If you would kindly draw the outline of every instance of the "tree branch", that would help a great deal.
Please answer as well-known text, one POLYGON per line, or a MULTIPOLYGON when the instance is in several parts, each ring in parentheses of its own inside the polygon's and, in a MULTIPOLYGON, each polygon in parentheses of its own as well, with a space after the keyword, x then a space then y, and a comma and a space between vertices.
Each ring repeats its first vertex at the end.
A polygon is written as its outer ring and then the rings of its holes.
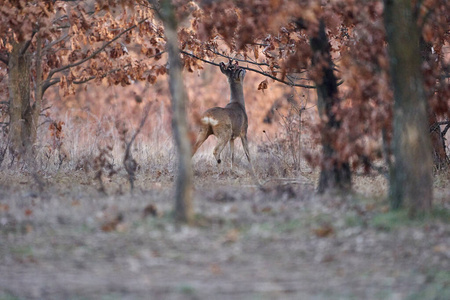
POLYGON ((447 125, 442 132, 442 134, 441 132, 443 139, 444 137, 449 129, 450 129, 450 122, 448 123, 447 124, 447 125))
MULTIPOLYGON (((259 66, 265 66, 270 67, 270 65, 266 63, 262 63, 254 62, 242 59, 234 58, 232 58, 226 55, 216 51, 208 48, 207 50, 208 50, 213 53, 217 55, 221 56, 225 58, 232 59, 236 61, 247 63, 259 66)), ((275 65, 274 66, 274 67, 279 69, 280 67, 281 66, 275 65)))
POLYGON ((47 50, 70 36, 69 35, 68 33, 64 35, 58 39, 50 43, 44 47, 43 51, 47 51, 47 50))
POLYGON ((39 30, 34 30, 33 29, 32 34, 30 38, 25 44, 20 51, 20 55, 24 55, 27 50, 31 44, 32 40, 35 35, 39 30))
MULTIPOLYGON (((104 78, 109 75, 123 69, 128 67, 132 65, 130 64, 126 64, 126 65, 119 67, 121 68, 116 68, 111 70, 106 73, 101 75, 102 76, 91 76, 85 79, 81 80, 74 80, 73 83, 76 84, 81 84, 86 83, 96 78, 104 78)), ((60 78, 56 78, 46 82, 43 86, 43 89, 42 94, 44 94, 47 89, 52 86, 60 82, 60 78)), ((146 58, 153 58, 157 56, 159 56, 165 53, 167 51, 163 51, 159 53, 152 56, 146 58)))
POLYGON ((137 25, 139 25, 149 19, 145 18, 134 25, 124 30, 111 40, 105 43, 99 48, 90 55, 83 59, 77 62, 55 69, 51 70, 46 80, 47 81, 49 81, 55 73, 60 72, 73 67, 80 65, 96 56, 97 54, 101 52, 108 46, 117 40, 126 33, 137 27, 137 25))
POLYGON ((450 120, 446 120, 448 121, 444 121, 436 122, 430 126, 430 133, 438 129, 440 125, 450 125, 450 120))
MULTIPOLYGON (((241 66, 239 66, 243 69, 257 73, 270 78, 274 80, 290 86, 307 88, 310 89, 315 89, 316 87, 315 85, 311 85, 299 84, 285 81, 278 78, 266 72, 247 67, 241 66)), ((216 63, 199 57, 183 50, 180 50, 181 53, 192 57, 212 65, 218 66, 220 65, 216 63)))

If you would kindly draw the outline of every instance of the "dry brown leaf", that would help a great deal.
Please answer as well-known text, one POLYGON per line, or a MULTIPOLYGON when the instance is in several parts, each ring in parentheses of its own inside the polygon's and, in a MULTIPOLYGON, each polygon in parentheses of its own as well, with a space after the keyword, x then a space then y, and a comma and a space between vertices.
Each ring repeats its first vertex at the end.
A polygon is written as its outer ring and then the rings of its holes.
POLYGON ((334 229, 331 225, 327 224, 325 224, 320 227, 316 228, 313 229, 314 234, 318 237, 325 238, 323 237, 327 237, 333 234, 334 234, 334 229))
POLYGON ((223 273, 223 272, 219 264, 217 263, 211 263, 209 267, 212 274, 217 275, 219 275, 223 273))
POLYGON ((264 94, 264 90, 268 88, 268 83, 267 79, 259 83, 258 88, 258 90, 261 90, 264 94))
POLYGON ((237 241, 239 237, 240 233, 238 229, 232 228, 234 229, 229 230, 226 234, 224 238, 223 243, 233 243, 237 241))
POLYGON ((149 216, 154 216, 152 217, 158 216, 158 211, 155 205, 153 204, 148 204, 144 209, 142 215, 143 218, 145 218, 149 216))
POLYGON ((261 211, 261 212, 265 213, 269 213, 273 211, 272 207, 268 206, 266 206, 262 208, 261 211))
POLYGON ((7 204, 1 204, 0 202, 0 212, 8 212, 9 210, 9 205, 7 204))
POLYGON ((81 204, 79 200, 74 200, 71 202, 71 206, 80 206, 81 204))

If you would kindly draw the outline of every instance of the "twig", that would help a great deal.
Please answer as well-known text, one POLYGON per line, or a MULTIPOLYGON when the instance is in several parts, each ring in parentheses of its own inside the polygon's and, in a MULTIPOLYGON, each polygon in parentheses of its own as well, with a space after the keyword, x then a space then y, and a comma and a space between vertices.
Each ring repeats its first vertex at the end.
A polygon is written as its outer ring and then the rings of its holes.
MULTIPOLYGON (((231 58, 231 57, 217 51, 209 48, 206 50, 208 50, 213 53, 222 57, 235 60, 236 61, 247 63, 260 66, 265 66, 270 67, 270 65, 266 63, 260 63, 246 60, 237 58, 231 58)), ((273 66, 276 68, 280 68, 280 66, 276 65, 273 66)))
POLYGON ((145 107, 143 112, 143 116, 139 125, 137 129, 128 143, 125 140, 126 146, 123 163, 128 175, 128 179, 130 183, 131 192, 133 192, 134 186, 135 176, 135 172, 137 168, 137 163, 132 156, 131 148, 137 136, 141 131, 147 120, 152 102, 149 102, 145 107))
POLYGON ((430 133, 438 129, 440 125, 448 125, 450 124, 450 120, 446 120, 448 121, 444 121, 436 122, 432 125, 430 127, 430 133))
POLYGON ((24 55, 27 50, 31 44, 33 38, 38 31, 39 30, 34 30, 33 29, 32 34, 30 38, 20 50, 20 55, 24 55))

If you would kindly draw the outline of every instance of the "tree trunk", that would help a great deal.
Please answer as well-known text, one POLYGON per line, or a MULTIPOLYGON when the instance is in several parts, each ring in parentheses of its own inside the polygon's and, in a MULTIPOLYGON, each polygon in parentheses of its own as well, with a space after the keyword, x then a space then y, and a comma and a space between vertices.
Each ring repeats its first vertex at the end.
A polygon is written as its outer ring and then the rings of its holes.
POLYGON ((390 189, 391 207, 395 209, 406 207, 411 217, 428 212, 431 208, 432 200, 432 163, 431 146, 428 123, 427 108, 423 79, 421 73, 421 61, 419 43, 419 31, 414 21, 411 0, 385 0, 385 25, 387 37, 390 62, 391 80, 394 93, 394 126, 393 145, 394 163, 390 179, 390 189))
POLYGON ((10 150, 13 155, 21 155, 25 154, 30 150, 33 143, 34 142, 31 137, 32 121, 32 110, 30 104, 30 74, 31 62, 29 54, 24 49, 26 42, 22 42, 20 43, 13 43, 13 47, 10 54, 8 67, 9 69, 9 85, 10 117, 10 130, 9 134, 10 138, 10 150))
POLYGON ((333 66, 330 51, 330 45, 325 30, 325 24, 321 19, 318 33, 316 37, 311 38, 311 47, 314 53, 312 64, 317 65, 326 62, 322 68, 323 75, 320 81, 316 81, 318 100, 318 106, 320 115, 323 120, 326 120, 321 133, 322 149, 323 155, 318 187, 318 192, 322 193, 329 189, 348 190, 351 188, 351 171, 348 161, 343 161, 334 145, 334 141, 336 138, 336 133, 340 128, 340 122, 336 119, 334 108, 339 104, 340 100, 338 97, 337 80, 333 72, 333 66))
POLYGON ((432 147, 432 153, 434 167, 439 170, 444 168, 449 164, 449 159, 446 152, 445 145, 445 141, 443 137, 441 128, 439 124, 438 125, 438 120, 436 114, 430 111, 428 114, 428 118, 429 122, 428 122, 430 130, 430 135, 432 147))
MULTIPOLYGON (((430 130, 431 141, 433 157, 434 166, 437 170, 444 168, 448 165, 449 160, 447 154, 446 155, 445 141, 443 137, 441 128, 438 124, 438 120, 436 114, 429 107, 428 116, 428 123, 430 130)), ((430 65, 431 68, 437 68, 436 64, 432 54, 432 45, 424 40, 422 36, 420 38, 420 50, 422 61, 430 65)), ((434 93, 435 86, 432 86, 431 88, 425 91, 426 97, 428 100, 434 93)))
POLYGON ((184 85, 182 74, 182 67, 178 45, 177 24, 175 13, 170 0, 161 1, 161 15, 164 23, 168 54, 169 56, 169 85, 171 94, 173 115, 172 120, 172 126, 178 153, 178 174, 176 182, 175 209, 175 219, 179 222, 188 223, 192 223, 194 215, 192 202, 193 186, 193 174, 191 162, 191 146, 188 137, 188 133, 186 113, 186 108, 187 94, 184 85))
POLYGON ((40 33, 37 33, 36 38, 36 45, 35 68, 36 72, 35 83, 35 102, 32 107, 31 120, 30 138, 33 144, 36 140, 37 135, 37 131, 39 124, 39 116, 41 112, 42 106, 43 91, 42 80, 42 37, 40 33))

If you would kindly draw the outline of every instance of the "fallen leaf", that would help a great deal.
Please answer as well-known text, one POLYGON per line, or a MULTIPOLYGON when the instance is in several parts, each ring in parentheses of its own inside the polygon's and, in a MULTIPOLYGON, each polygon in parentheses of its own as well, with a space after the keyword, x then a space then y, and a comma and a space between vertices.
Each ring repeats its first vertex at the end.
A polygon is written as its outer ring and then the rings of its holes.
POLYGON ((384 205, 386 206, 381 207, 380 211, 383 213, 387 213, 390 209, 389 205, 384 205))
POLYGON ((29 224, 26 224, 25 227, 25 231, 27 234, 32 232, 33 230, 33 226, 29 224))
POLYGON ((209 268, 210 268, 211 273, 215 275, 219 275, 223 273, 221 268, 219 264, 217 263, 212 263, 209 268))
POLYGON ((268 206, 266 206, 262 208, 261 211, 261 212, 265 213, 269 213, 272 212, 273 208, 272 210, 272 207, 268 206))
POLYGON ((229 230, 226 234, 224 238, 223 243, 233 243, 237 241, 239 237, 240 233, 239 230, 238 230, 234 228, 234 229, 229 230))
POLYGON ((71 202, 71 206, 80 206, 80 201, 78 200, 74 200, 71 202))
POLYGON ((438 244, 440 245, 437 245, 433 247, 433 251, 437 253, 443 253, 450 252, 450 247, 449 249, 446 245, 442 244, 438 244))
POLYGON ((328 224, 325 224, 320 227, 316 228, 313 229, 314 234, 319 237, 324 238, 322 237, 327 237, 333 234, 334 232, 334 230, 332 226, 328 224))
POLYGON ((155 205, 153 204, 148 204, 144 209, 142 214, 142 218, 145 218, 149 216, 149 215, 154 216, 152 217, 158 216, 158 211, 155 205))
POLYGON ((9 210, 9 205, 7 204, 1 204, 0 202, 0 212, 8 212, 9 210))

